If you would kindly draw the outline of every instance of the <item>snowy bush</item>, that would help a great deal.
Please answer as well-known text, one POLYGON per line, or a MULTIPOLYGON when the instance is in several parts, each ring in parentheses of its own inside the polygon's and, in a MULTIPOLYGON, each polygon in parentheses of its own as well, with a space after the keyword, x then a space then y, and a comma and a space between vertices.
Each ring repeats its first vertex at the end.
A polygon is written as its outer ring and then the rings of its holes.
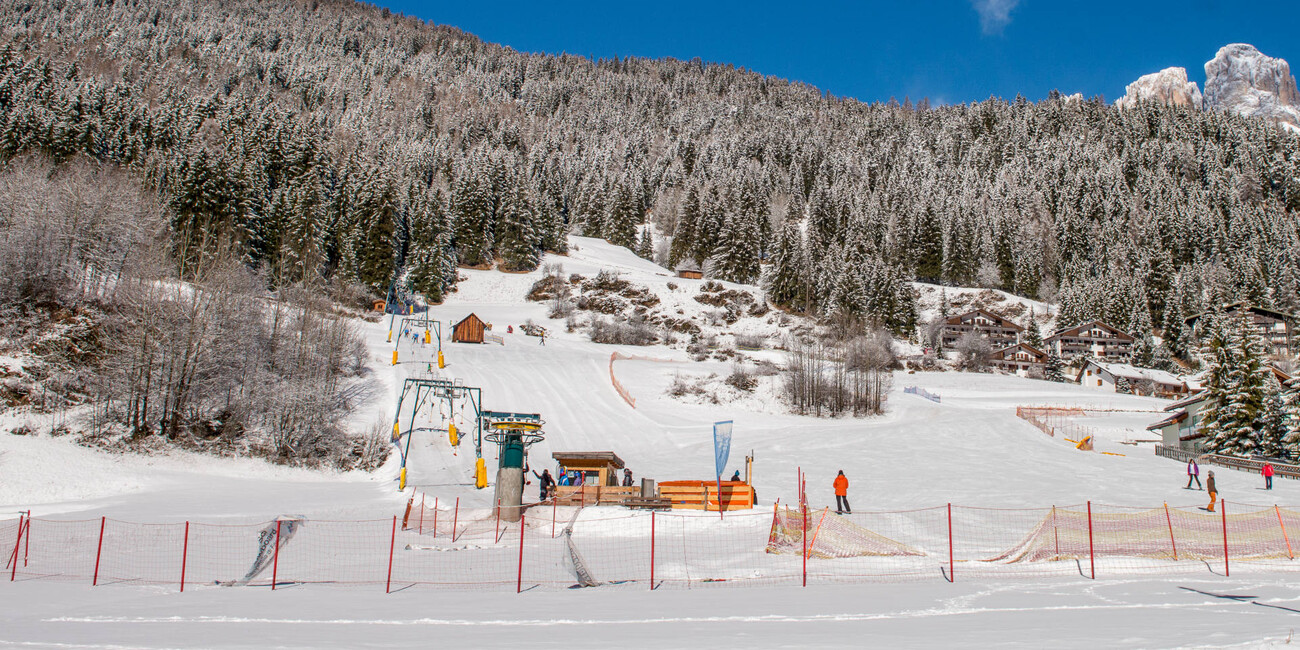
POLYGON ((601 318, 594 318, 590 327, 590 339, 595 343, 643 346, 654 344, 659 338, 652 326, 642 320, 636 319, 625 321, 612 320, 601 318))

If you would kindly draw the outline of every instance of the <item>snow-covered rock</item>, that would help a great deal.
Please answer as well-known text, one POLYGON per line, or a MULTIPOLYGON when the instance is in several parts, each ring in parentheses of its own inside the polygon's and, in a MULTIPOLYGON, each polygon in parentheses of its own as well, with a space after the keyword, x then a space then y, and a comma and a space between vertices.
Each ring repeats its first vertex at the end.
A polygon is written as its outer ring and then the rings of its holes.
POLYGON ((1140 101, 1157 101, 1167 104, 1202 108, 1202 95, 1196 83, 1188 80, 1186 69, 1181 67, 1170 67, 1155 73, 1144 75, 1126 87, 1126 94, 1116 101, 1116 106, 1121 109, 1134 107, 1140 101))
POLYGON ((1243 115, 1268 118, 1300 126, 1300 98, 1295 81, 1285 60, 1267 56, 1250 44, 1230 44, 1220 49, 1214 59, 1205 64, 1206 79, 1204 97, 1205 109, 1224 110, 1243 115))

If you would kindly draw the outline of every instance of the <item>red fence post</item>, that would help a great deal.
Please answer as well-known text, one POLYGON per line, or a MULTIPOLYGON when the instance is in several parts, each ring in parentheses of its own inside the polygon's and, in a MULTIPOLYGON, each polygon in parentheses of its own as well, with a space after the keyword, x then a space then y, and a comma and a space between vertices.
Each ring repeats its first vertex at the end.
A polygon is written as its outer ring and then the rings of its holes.
MULTIPOLYGON (((92 581, 92 586, 97 586, 97 580, 102 552, 102 546, 106 521, 106 517, 101 516, 101 529, 99 535, 95 565, 92 581)), ((30 521, 28 525, 30 526, 30 521)))
POLYGON ((495 511, 496 529, 494 535, 494 543, 500 542, 500 499, 497 499, 495 511))
POLYGON ((418 520, 418 534, 423 535, 423 515, 425 508, 425 494, 421 492, 421 503, 419 515, 418 520))
POLYGON ((32 519, 30 508, 27 512, 27 521, 25 529, 24 538, 23 566, 27 568, 28 562, 28 556, 30 548, 30 530, 32 519))
POLYGON ((273 558, 273 574, 271 588, 274 592, 278 577, 278 555, 280 544, 280 538, 281 520, 277 519, 276 522, 276 528, 274 553, 273 558))
POLYGON ((395 546, 395 538, 397 527, 397 519, 395 515, 393 520, 392 535, 390 541, 390 550, 387 575, 386 588, 386 593, 391 593, 391 579, 395 546))
POLYGON ((180 589, 181 593, 184 593, 188 550, 188 543, 189 521, 185 521, 184 535, 181 572, 180 589))
POLYGON ((439 512, 438 511, 438 504, 439 500, 438 497, 435 497, 434 513, 433 526, 433 537, 436 538, 437 532, 437 524, 439 512))
POLYGON ((651 514, 651 533, 650 556, 650 589, 653 591, 655 587, 655 531, 656 513, 652 509, 651 514))
POLYGON ((801 538, 803 547, 802 558, 802 586, 806 587, 807 581, 807 509, 806 504, 801 504, 802 522, 802 531, 801 538))
POLYGON ((1222 522, 1224 556, 1225 574, 1225 578, 1229 576, 1229 558, 1226 519, 1226 499, 1221 499, 1220 506, 1222 522))
POLYGON ((1288 550, 1288 558, 1293 560, 1294 558, 1290 541, 1285 525, 1280 515, 1280 510, 1275 503, 1275 513, 1288 550))
POLYGON ((556 514, 558 501, 557 497, 553 495, 552 498, 553 505, 552 530, 552 538, 556 537, 555 536, 556 522, 556 514))
POLYGON ((1093 538, 1093 523, 1091 507, 1091 502, 1087 501, 1087 508, 1088 520, 1089 542, 1090 564, 1091 579, 1095 579, 1095 554, 1093 538))
POLYGON ((14 550, 12 554, 12 559, 11 582, 16 579, 16 571, 18 556, 18 551, 22 541, 25 521, 24 514, 20 512, 20 516, 16 541, 14 550))
POLYGON ((952 520, 952 508, 951 503, 947 503, 947 515, 949 550, 949 557, 950 561, 949 572, 949 579, 950 583, 955 582, 954 569, 953 537, 952 520))
POLYGON ((456 498, 453 520, 452 536, 452 542, 454 543, 456 539, 456 531, 458 520, 459 497, 456 498))
POLYGON ((1178 557, 1176 543, 1172 526, 1171 518, 1167 503, 1165 503, 1164 508, 1166 513, 1167 523, 1169 531, 1174 560, 1177 561, 1178 557))
POLYGON ((517 593, 521 593, 522 589, 522 567, 526 526, 525 523, 525 516, 521 512, 520 525, 520 535, 519 554, 517 578, 517 593))

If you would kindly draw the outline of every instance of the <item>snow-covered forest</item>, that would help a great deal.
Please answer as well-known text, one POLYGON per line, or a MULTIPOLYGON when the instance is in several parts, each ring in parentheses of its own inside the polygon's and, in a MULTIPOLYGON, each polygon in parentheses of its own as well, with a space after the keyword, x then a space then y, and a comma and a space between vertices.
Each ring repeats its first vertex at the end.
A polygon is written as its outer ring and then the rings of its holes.
POLYGON ((675 263, 690 258, 721 279, 755 281, 766 258, 772 301, 798 310, 866 314, 905 334, 917 316, 906 280, 989 286, 1062 303, 1062 323, 1097 317, 1135 332, 1162 327, 1175 353, 1186 353, 1178 331, 1183 317, 1227 297, 1293 310, 1300 305, 1300 246, 1294 213, 1300 209, 1300 140, 1261 120, 1152 104, 1121 111, 1099 101, 1053 97, 935 107, 924 101, 868 105, 728 65, 636 58, 592 61, 575 56, 525 55, 460 32, 352 2, 146 1, 121 3, 5 2, 0 17, 0 153, 42 150, 58 160, 80 153, 133 170, 167 205, 179 272, 227 241, 274 286, 335 280, 356 282, 383 296, 398 268, 403 286, 436 301, 455 284, 455 264, 532 268, 542 249, 561 250, 569 230, 603 237, 675 263))
POLYGON ((256 423, 286 432, 317 430, 346 404, 357 344, 314 295, 357 307, 395 287, 438 303, 455 287, 457 266, 534 270, 544 251, 563 252, 569 233, 602 237, 670 267, 693 262, 716 279, 764 283, 770 302, 795 312, 875 323, 914 338, 919 314, 913 281, 994 288, 1060 304, 1059 324, 1098 318, 1135 334, 1153 348, 1152 330, 1162 331, 1161 355, 1195 352, 1182 320, 1212 305, 1236 299, 1294 312, 1300 307, 1300 138, 1262 120, 1147 102, 1121 111, 1098 99, 992 100, 966 105, 932 106, 925 100, 866 104, 733 66, 681 61, 520 54, 458 31, 349 1, 288 2, 143 0, 134 2, 0 2, 0 147, 11 195, 30 191, 35 179, 88 192, 102 182, 126 185, 127 201, 94 199, 132 216, 100 221, 131 232, 126 239, 67 220, 46 223, 29 200, 0 217, 10 243, 34 263, 3 298, 10 312, 93 305, 92 322, 123 322, 97 377, 117 418, 139 429, 179 432, 183 420, 231 430, 256 423), (281 323, 330 330, 326 348, 286 359, 281 323), (209 326, 250 365, 229 364, 219 350, 186 348, 185 333, 209 326), (164 335, 151 304, 182 305, 185 282, 209 289, 165 320, 177 335, 164 335), (279 378, 266 393, 293 404, 231 399, 253 385, 254 370, 279 378), (260 300, 268 288, 277 297, 251 328, 248 315, 219 306, 260 300), (125 307, 116 288, 123 282, 135 291, 125 307), (326 397, 302 391, 324 381, 326 397), (41 238, 58 230, 58 247, 41 238))

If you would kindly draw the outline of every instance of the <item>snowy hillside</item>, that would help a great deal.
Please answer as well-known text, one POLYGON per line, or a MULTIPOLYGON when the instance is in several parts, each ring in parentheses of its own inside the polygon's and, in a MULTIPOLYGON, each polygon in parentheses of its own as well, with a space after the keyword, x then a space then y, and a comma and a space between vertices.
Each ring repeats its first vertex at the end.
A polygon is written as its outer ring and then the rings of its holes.
MULTIPOLYGON (((505 343, 477 345, 442 342, 448 366, 437 371, 433 346, 399 340, 399 365, 392 365, 387 321, 362 325, 378 390, 373 401, 352 416, 356 427, 391 417, 396 390, 406 376, 441 376, 482 388, 485 409, 542 413, 547 439, 528 451, 534 470, 549 466, 552 451, 615 451, 638 476, 664 480, 712 478, 712 421, 735 420, 732 467, 752 451, 762 527, 773 500, 794 500, 796 471, 805 471, 812 506, 831 503, 830 479, 841 469, 851 478, 850 499, 863 512, 953 505, 987 508, 1043 507, 1083 503, 1197 507, 1205 493, 1182 490, 1183 465, 1153 456, 1144 428, 1166 402, 1076 386, 987 374, 896 372, 884 417, 820 419, 787 414, 770 396, 688 403, 668 393, 677 377, 729 373, 732 360, 693 361, 684 346, 612 346, 590 342, 585 331, 565 332, 564 321, 547 318, 548 304, 523 298, 543 274, 463 270, 459 290, 430 312, 445 325, 475 312, 505 343), (1076 422, 1095 431, 1098 452, 1082 452, 1015 417, 1017 405, 1071 406, 1086 409, 1076 422), (614 361, 614 373, 635 401, 634 409, 614 390, 609 372, 613 352, 655 359, 614 361), (550 330, 545 344, 519 330, 530 319, 550 330), (941 397, 939 404, 903 391, 914 385, 941 397)), ((260 645, 267 636, 314 647, 349 647, 363 642, 353 623, 366 623, 376 637, 394 645, 414 642, 418 631, 481 643, 485 629, 504 618, 490 612, 507 603, 512 623, 488 644, 571 645, 562 638, 579 630, 618 636, 643 624, 650 633, 632 645, 674 647, 762 632, 761 646, 779 642, 841 646, 860 632, 889 645, 983 646, 1008 640, 987 632, 1002 625, 1039 626, 1016 639, 1027 646, 1172 646, 1197 641, 1213 631, 1238 639, 1282 639, 1290 619, 1284 610, 1247 606, 1185 591, 1155 578, 1084 580, 1076 575, 1017 584, 966 577, 953 584, 937 578, 923 584, 843 587, 819 584, 802 591, 776 585, 727 590, 727 605, 701 594, 609 588, 490 597, 416 589, 392 595, 311 585, 278 591, 191 587, 181 601, 174 590, 117 585, 93 589, 41 581, 19 582, 4 588, 22 603, 67 602, 59 615, 30 603, 2 609, 0 642, 24 639, 63 644, 89 639, 140 647, 209 646, 217 634, 229 648, 260 645), (1110 622, 1102 630, 1080 621, 1080 610, 1105 611, 1110 622), (556 607, 585 613, 555 620, 556 607), (176 631, 184 624, 206 632, 193 637, 176 631), (939 622, 945 635, 920 644, 939 622)), ((374 475, 278 469, 255 461, 217 460, 182 454, 145 457, 111 456, 44 435, 0 437, 0 512, 31 509, 37 517, 145 521, 259 522, 288 512, 322 520, 382 520, 399 514, 409 494, 396 491, 397 455, 374 475)), ((711 308, 693 299, 705 282, 670 277, 667 271, 604 242, 578 238, 570 255, 545 260, 588 278, 608 269, 660 296, 664 309, 698 319, 711 308)), ((469 511, 490 506, 491 491, 472 488, 473 444, 452 448, 442 431, 419 430, 412 443, 409 462, 412 489, 469 511)), ((1245 591, 1280 607, 1294 605, 1295 593, 1273 574, 1255 573, 1229 581, 1205 571, 1178 582, 1205 592, 1245 591)), ((1286 480, 1264 498, 1253 475, 1222 470, 1219 489, 1232 501, 1300 501, 1300 487, 1286 480)), ((415 426, 439 429, 450 419, 468 430, 464 413, 437 408, 415 426)), ((736 321, 750 331, 779 335, 776 314, 736 321)), ((950 300, 981 299, 978 291, 950 291, 950 300)), ((780 362, 781 352, 749 352, 780 362)), ((726 285, 729 290, 758 292, 754 286, 726 285)), ((489 469, 497 464, 492 445, 487 446, 489 469)), ((592 509, 623 517, 620 507, 592 509)))

